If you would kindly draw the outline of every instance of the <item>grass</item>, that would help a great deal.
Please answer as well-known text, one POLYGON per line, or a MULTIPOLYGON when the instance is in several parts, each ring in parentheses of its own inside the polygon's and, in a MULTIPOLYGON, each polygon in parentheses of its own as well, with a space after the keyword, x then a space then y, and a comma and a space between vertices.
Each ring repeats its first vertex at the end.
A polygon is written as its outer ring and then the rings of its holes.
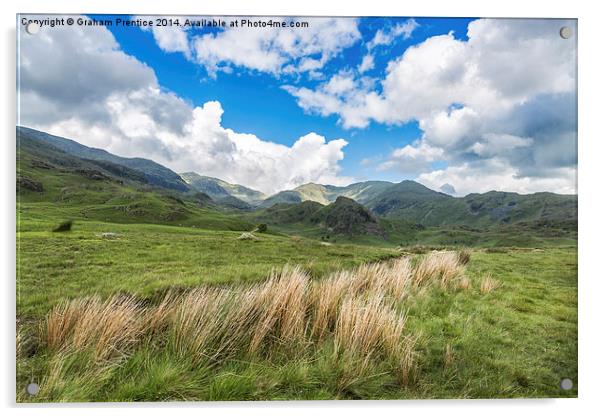
POLYGON ((363 263, 386 259, 396 255, 396 249, 338 244, 326 247, 313 240, 266 234, 256 234, 257 240, 238 240, 242 232, 204 230, 195 228, 142 224, 121 224, 76 220, 70 232, 52 233, 55 221, 31 219, 25 213, 20 220, 17 236, 19 247, 18 266, 19 276, 17 288, 19 318, 40 317, 61 299, 97 294, 107 297, 116 292, 123 292, 151 298, 170 288, 192 287, 203 283, 220 284, 249 282, 264 279, 274 269, 281 269, 285 264, 297 265, 319 277, 339 268, 349 268, 363 263), (109 238, 102 234, 108 232, 115 233, 109 238))
POLYGON ((20 325, 19 341, 21 346, 17 385, 37 380, 43 389, 35 398, 19 393, 19 401, 212 400, 464 398, 506 397, 576 397, 578 387, 565 393, 557 386, 562 377, 570 377, 577 387, 576 336, 576 258, 574 249, 557 249, 511 250, 501 253, 474 250, 467 265, 462 254, 439 252, 345 268, 318 276, 303 268, 285 267, 281 273, 266 274, 268 280, 223 286, 203 285, 183 291, 171 291, 152 299, 129 295, 113 295, 65 300, 40 317, 20 325), (502 283, 494 290, 482 294, 481 287, 490 278, 502 283))
MULTIPOLYGON (((493 226, 485 214, 454 219, 460 211, 447 208, 434 213, 417 204, 405 218, 380 219, 388 237, 332 235, 317 224, 271 221, 265 233, 253 232, 260 217, 217 208, 198 196, 151 188, 137 180, 133 171, 120 178, 93 179, 97 165, 23 142, 18 154, 17 254, 17 401, 98 401, 368 399, 576 397, 578 385, 577 360, 577 268, 574 202, 568 198, 558 212, 539 213, 548 220, 493 226), (40 383, 40 395, 28 396, 23 389, 30 382, 40 383), (561 378, 571 378, 576 388, 566 392, 558 388, 561 378), (436 227, 420 225, 427 216, 436 227)), ((513 196, 490 192, 484 208, 513 196)), ((521 207, 536 215, 541 204, 531 203, 521 207)))
POLYGON ((269 229, 275 232, 283 234, 292 234, 324 241, 338 243, 351 243, 385 247, 393 247, 402 246, 409 247, 417 245, 459 247, 523 247, 527 248, 542 247, 576 246, 577 228, 573 225, 563 228, 557 227, 547 228, 543 227, 535 228, 524 227, 520 224, 516 225, 492 226, 488 228, 478 229, 460 226, 430 226, 423 229, 406 221, 388 218, 381 218, 380 222, 387 234, 387 238, 369 234, 350 236, 330 234, 322 227, 312 224, 268 224, 269 229))
MULTIPOLYGON (((316 286, 338 285, 340 276, 336 273, 319 282, 311 281, 308 273, 298 268, 285 267, 281 273, 273 274, 265 281, 244 287, 224 288, 200 287, 180 295, 169 293, 156 305, 142 303, 131 296, 115 295, 103 301, 97 297, 70 300, 55 306, 46 316, 38 333, 40 354, 47 356, 48 368, 42 376, 40 400, 73 400, 72 392, 81 387, 72 385, 72 376, 77 383, 91 386, 91 379, 106 377, 110 381, 115 368, 142 350, 147 354, 169 354, 173 360, 186 362, 193 367, 221 368, 232 362, 272 360, 280 355, 292 360, 299 357, 321 360, 343 371, 342 375, 332 374, 338 394, 344 394, 363 377, 375 377, 375 367, 393 377, 399 387, 407 386, 415 372, 414 351, 415 337, 405 333, 406 316, 397 306, 406 293, 396 296, 400 269, 409 272, 401 278, 412 280, 414 275, 408 267, 407 258, 360 267, 349 271, 347 291, 339 297, 339 305, 329 309, 324 320, 335 324, 316 330, 322 312, 320 305, 331 303, 329 291, 316 290, 316 286)), ((461 269, 459 262, 447 262, 446 267, 461 269)), ((425 257, 419 264, 427 262, 439 253, 425 257)), ((414 284, 403 285, 408 293, 414 284)), ((444 278, 445 272, 432 278, 444 278)), ((94 401, 93 395, 82 398, 94 401)))

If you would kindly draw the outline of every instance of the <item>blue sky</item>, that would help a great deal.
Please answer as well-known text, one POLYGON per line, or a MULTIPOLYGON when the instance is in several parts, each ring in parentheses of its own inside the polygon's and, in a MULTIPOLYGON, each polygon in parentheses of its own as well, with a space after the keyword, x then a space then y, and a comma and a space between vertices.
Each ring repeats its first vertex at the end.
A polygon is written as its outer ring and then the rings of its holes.
MULTIPOLYGON (((301 136, 310 132, 315 132, 329 138, 344 138, 349 142, 342 163, 342 174, 363 179, 378 179, 396 181, 415 176, 396 172, 378 171, 362 166, 361 161, 365 159, 383 159, 394 149, 412 142, 420 137, 421 131, 415 121, 396 126, 390 126, 373 123, 366 129, 343 129, 335 116, 323 117, 305 112, 297 105, 295 98, 279 87, 285 83, 291 82, 304 86, 313 86, 320 82, 305 76, 281 76, 277 78, 271 75, 240 69, 231 74, 221 73, 213 80, 205 69, 189 61, 181 54, 166 53, 155 43, 152 32, 121 27, 110 27, 111 31, 123 50, 153 68, 161 86, 198 105, 213 100, 219 100, 225 110, 221 125, 239 132, 252 133, 266 140, 291 145, 301 136)), ((381 47, 375 59, 375 66, 369 74, 383 74, 389 61, 394 57, 401 56, 406 49, 432 36, 446 34, 452 30, 456 38, 466 40, 467 24, 474 19, 438 18, 416 18, 418 26, 407 40, 399 36, 389 44, 381 47)), ((359 66, 365 51, 365 42, 358 42, 330 61, 325 69, 324 74, 334 74, 343 69, 359 66)), ((404 17, 362 18, 359 28, 362 39, 371 40, 377 31, 393 27, 408 20, 404 17)), ((197 34, 214 33, 216 29, 193 29, 197 34)))
MULTIPOLYGON (((193 171, 272 193, 309 182, 344 185, 355 181, 381 179, 395 182, 412 178, 430 187, 459 195, 495 189, 525 193, 540 191, 576 192, 576 38, 562 39, 558 34, 561 26, 577 27, 573 19, 376 18, 294 18, 309 23, 307 28, 204 29, 177 27, 71 26, 43 27, 40 36, 33 37, 20 30, 21 123, 123 155, 148 157, 178 172, 193 171), (32 71, 34 64, 47 70, 42 73, 32 71)), ((118 16, 96 15, 87 18, 115 20, 118 16)), ((155 21, 157 17, 127 16, 155 21)), ((269 17, 253 17, 265 22, 269 17)))

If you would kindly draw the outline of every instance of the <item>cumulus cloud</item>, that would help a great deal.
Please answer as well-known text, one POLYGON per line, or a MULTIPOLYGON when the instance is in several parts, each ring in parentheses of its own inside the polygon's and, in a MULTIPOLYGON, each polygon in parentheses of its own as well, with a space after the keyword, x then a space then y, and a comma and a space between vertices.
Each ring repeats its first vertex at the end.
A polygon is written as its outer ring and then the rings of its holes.
POLYGON ((363 73, 370 70, 374 68, 374 60, 373 56, 368 54, 364 56, 358 68, 358 73, 363 73))
POLYGON ((388 45, 396 38, 400 36, 404 39, 409 39, 414 31, 420 26, 415 19, 411 18, 402 23, 399 23, 389 29, 379 29, 375 34, 371 41, 366 44, 369 51, 380 45, 388 45))
POLYGON ((264 140, 254 135, 236 132, 223 126, 221 121, 223 110, 220 102, 212 101, 196 107, 174 94, 161 88, 152 69, 122 51, 110 32, 101 27, 83 29, 77 26, 42 29, 35 38, 22 33, 19 66, 21 104, 19 114, 21 124, 77 140, 87 145, 103 148, 123 156, 140 156, 150 158, 179 172, 190 170, 255 188, 270 193, 312 181, 340 185, 350 183, 352 178, 341 177, 338 162, 344 158, 343 148, 348 144, 344 139, 331 140, 312 132, 300 137, 291 147, 264 140))
POLYGON ((390 154, 389 159, 378 166, 377 170, 397 170, 404 173, 413 173, 427 170, 431 167, 432 163, 441 160, 445 154, 441 148, 431 146, 427 143, 422 141, 418 141, 411 145, 396 149, 390 154))
MULTIPOLYGON (((360 33, 357 27, 357 20, 348 18, 305 18, 301 21, 309 22, 309 27, 296 29, 278 28, 227 28, 217 33, 210 33, 195 37, 192 41, 194 46, 195 60, 206 68, 210 75, 214 76, 220 71, 230 69, 235 66, 277 75, 281 73, 300 73, 305 72, 314 73, 321 69, 329 60, 360 39, 360 33)), ((277 22, 290 22, 290 19, 270 18, 277 22)))
MULTIPOLYGON (((558 27, 565 26, 575 27, 575 22, 539 19, 481 19, 468 24, 468 41, 456 39, 452 33, 432 37, 410 47, 400 56, 390 61, 383 78, 372 88, 357 77, 347 82, 355 86, 334 94, 328 87, 334 77, 313 88, 287 88, 304 110, 311 114, 337 115, 344 128, 365 128, 372 122, 396 126, 416 120, 423 133, 417 142, 393 151, 379 168, 428 173, 434 149, 438 149, 436 157, 452 166, 468 166, 476 171, 481 161, 495 160, 508 166, 504 171, 510 178, 506 181, 488 182, 487 187, 506 187, 510 189, 536 189, 538 185, 553 191, 556 185, 566 190, 575 181, 564 182, 566 169, 573 169, 576 164, 576 41, 562 39, 558 34, 558 27), (561 185, 552 180, 557 174, 564 178, 561 185)), ((371 44, 379 45, 384 35, 377 33, 371 44)), ((495 176, 483 176, 485 182, 495 176)), ((448 181, 442 180, 438 187, 448 181)))
MULTIPOLYGON (((192 57, 190 43, 188 38, 187 31, 183 26, 170 25, 158 26, 156 24, 150 27, 144 26, 139 27, 144 31, 151 32, 157 45, 165 52, 173 53, 180 52, 189 59, 192 57)), ((154 20, 153 17, 147 16, 136 16, 131 20, 141 19, 149 21, 154 20)), ((164 16, 165 19, 173 19, 171 20, 181 19, 181 17, 173 16, 164 16)))
POLYGON ((445 184, 452 183, 457 195, 464 195, 477 192, 481 193, 493 190, 501 190, 525 194, 543 191, 547 190, 562 194, 574 194, 576 190, 576 167, 558 168, 551 177, 532 177, 520 176, 517 170, 503 161, 496 159, 491 159, 475 163, 464 163, 443 169, 433 171, 419 175, 416 180, 424 185, 433 189, 441 189, 445 184))

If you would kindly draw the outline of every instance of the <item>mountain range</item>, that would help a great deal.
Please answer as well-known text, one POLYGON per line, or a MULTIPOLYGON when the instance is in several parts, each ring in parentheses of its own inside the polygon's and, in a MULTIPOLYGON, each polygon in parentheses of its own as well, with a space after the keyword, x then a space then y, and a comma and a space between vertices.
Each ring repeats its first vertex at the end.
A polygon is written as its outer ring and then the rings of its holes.
MULTIPOLYGON (((398 220, 425 227, 464 226, 479 228, 528 222, 545 226, 569 223, 577 225, 577 196, 542 192, 525 195, 509 192, 492 191, 481 194, 473 193, 460 198, 430 189, 414 181, 407 180, 397 183, 382 181, 357 182, 347 186, 337 186, 309 183, 271 195, 243 186, 193 172, 179 174, 149 159, 119 157, 104 150, 89 147, 72 140, 24 127, 17 127, 19 157, 31 163, 30 169, 24 168, 18 172, 18 189, 41 198, 45 188, 56 186, 63 199, 85 191, 79 186, 59 186, 69 174, 121 187, 119 192, 124 193, 124 187, 140 196, 145 191, 144 201, 152 194, 161 218, 197 218, 198 209, 211 210, 218 215, 236 216, 246 228, 254 221, 260 220, 269 223, 290 223, 320 226, 333 232, 350 234, 365 233, 383 236, 382 221, 398 220)), ((117 207, 126 213, 145 212, 144 217, 153 217, 153 207, 134 201, 131 205, 117 207)), ((89 207, 86 212, 102 211, 101 207, 89 207)))

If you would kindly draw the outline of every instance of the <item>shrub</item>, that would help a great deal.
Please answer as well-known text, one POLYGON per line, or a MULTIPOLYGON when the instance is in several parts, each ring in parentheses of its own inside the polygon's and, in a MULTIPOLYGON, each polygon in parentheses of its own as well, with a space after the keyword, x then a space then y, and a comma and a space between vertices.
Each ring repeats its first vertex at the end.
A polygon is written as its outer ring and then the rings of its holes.
POLYGON ((268 229, 268 228, 267 224, 263 223, 261 223, 257 225, 256 230, 257 232, 262 233, 266 232, 268 229))
POLYGON ((467 265, 470 260, 471 256, 471 252, 467 249, 463 249, 457 252, 459 263, 462 265, 467 265))
POLYGON ((51 231, 56 232, 64 232, 71 231, 72 225, 73 225, 73 221, 72 220, 68 220, 61 223, 51 231))

